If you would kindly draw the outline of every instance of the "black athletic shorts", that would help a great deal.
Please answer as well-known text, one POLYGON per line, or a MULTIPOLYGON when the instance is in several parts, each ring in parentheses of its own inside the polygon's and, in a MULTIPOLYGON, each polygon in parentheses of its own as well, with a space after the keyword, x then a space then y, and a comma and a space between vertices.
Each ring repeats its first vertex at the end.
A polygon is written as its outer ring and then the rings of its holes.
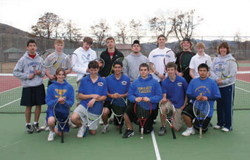
MULTIPOLYGON (((192 103, 188 103, 188 104, 184 109, 182 112, 182 114, 183 114, 190 117, 192 120, 195 119, 193 123, 193 127, 197 130, 199 130, 199 122, 196 118, 193 112, 193 105, 192 103)), ((211 119, 211 117, 208 117, 203 121, 202 126, 202 131, 205 132, 208 130, 208 127, 210 123, 211 119)))
POLYGON ((29 106, 31 107, 35 105, 41 105, 46 104, 45 101, 45 89, 43 84, 41 84, 41 85, 33 87, 30 87, 24 88, 23 87, 22 94, 20 105, 23 106, 29 106))

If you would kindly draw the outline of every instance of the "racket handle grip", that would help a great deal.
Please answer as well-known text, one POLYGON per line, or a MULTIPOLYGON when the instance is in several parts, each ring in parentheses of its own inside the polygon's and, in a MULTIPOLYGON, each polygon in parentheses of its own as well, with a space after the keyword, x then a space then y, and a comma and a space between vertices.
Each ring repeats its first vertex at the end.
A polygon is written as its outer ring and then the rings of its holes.
POLYGON ((202 138, 202 127, 200 127, 199 130, 199 138, 202 138))
POLYGON ((173 139, 176 139, 176 134, 175 136, 174 128, 171 128, 172 133, 173 137, 173 139))
POLYGON ((88 131, 89 127, 86 127, 85 131, 83 135, 83 137, 85 137, 88 131))
POLYGON ((64 139, 63 128, 61 131, 61 143, 64 143, 64 139))

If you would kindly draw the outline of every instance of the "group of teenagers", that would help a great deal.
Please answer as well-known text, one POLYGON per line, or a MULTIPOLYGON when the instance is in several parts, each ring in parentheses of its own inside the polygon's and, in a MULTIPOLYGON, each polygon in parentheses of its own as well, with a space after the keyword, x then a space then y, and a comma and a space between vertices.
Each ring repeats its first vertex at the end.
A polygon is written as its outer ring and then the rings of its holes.
MULTIPOLYGON (((45 68, 40 65, 41 58, 37 52, 37 46, 34 40, 27 41, 27 51, 20 59, 14 68, 13 75, 21 80, 23 88, 20 105, 26 107, 25 111, 26 123, 26 130, 28 133, 41 132, 38 123, 41 111, 41 105, 47 104, 47 110, 46 123, 50 130, 48 137, 48 141, 53 141, 55 134, 61 136, 60 127, 56 127, 56 122, 53 111, 55 105, 65 106, 66 101, 71 107, 77 99, 76 108, 70 117, 69 123, 79 128, 77 135, 78 139, 84 137, 86 126, 86 117, 87 111, 92 117, 97 118, 102 114, 103 127, 102 130, 103 135, 109 131, 109 125, 108 121, 111 117, 112 99, 117 99, 124 98, 128 102, 123 116, 126 127, 122 137, 127 138, 134 135, 133 123, 138 124, 137 117, 134 111, 134 104, 137 102, 150 102, 152 109, 152 113, 148 118, 144 126, 144 133, 149 133, 153 130, 153 126, 158 115, 158 109, 161 108, 164 113, 169 112, 170 105, 174 105, 176 112, 173 124, 175 130, 179 132, 185 123, 188 128, 181 134, 184 136, 195 134, 195 130, 199 128, 199 124, 194 115, 193 110, 193 104, 195 100, 208 101, 210 105, 210 111, 202 126, 202 132, 205 133, 210 125, 210 121, 213 115, 213 108, 215 100, 217 101, 217 124, 212 127, 215 129, 220 129, 224 132, 228 132, 232 130, 232 122, 234 97, 235 79, 237 72, 237 66, 232 63, 228 63, 227 59, 234 59, 230 53, 230 49, 227 42, 220 43, 217 50, 218 56, 212 61, 210 56, 204 52, 205 48, 205 44, 199 41, 196 45, 196 54, 192 52, 193 44, 189 38, 184 38, 180 44, 182 51, 176 54, 170 49, 166 47, 167 38, 163 35, 157 36, 157 48, 151 51, 148 58, 140 52, 141 46, 139 40, 135 40, 131 46, 131 53, 125 57, 115 46, 115 40, 112 36, 106 39, 106 43, 107 49, 101 53, 100 57, 105 61, 105 66, 100 70, 98 61, 95 61, 97 54, 91 47, 93 40, 89 37, 84 37, 82 47, 77 48, 74 52, 78 58, 76 64, 71 68, 66 69, 49 67, 45 68), (77 88, 75 92, 72 85, 67 82, 67 74, 73 72, 77 73, 77 88), (46 75, 49 79, 46 94, 42 79, 46 75), (36 106, 34 114, 34 123, 31 125, 31 112, 32 106, 36 106), (226 71, 229 77, 225 79, 221 77, 222 69, 226 71), (122 57, 126 60, 126 64, 116 60, 122 57), (155 64, 154 70, 150 65, 155 64)), ((55 53, 61 60, 67 55, 62 52, 64 45, 63 41, 59 39, 54 42, 55 53)), ((164 135, 166 131, 165 115, 160 114, 161 123, 162 125, 158 132, 160 136, 164 135)), ((88 133, 95 135, 100 122, 95 121, 89 128, 88 133)), ((114 117, 114 125, 119 128, 118 120, 114 117)), ((69 131, 68 123, 64 129, 65 133, 69 131)), ((65 117, 63 110, 60 116, 65 117)), ((141 126, 139 123, 139 130, 141 126)))

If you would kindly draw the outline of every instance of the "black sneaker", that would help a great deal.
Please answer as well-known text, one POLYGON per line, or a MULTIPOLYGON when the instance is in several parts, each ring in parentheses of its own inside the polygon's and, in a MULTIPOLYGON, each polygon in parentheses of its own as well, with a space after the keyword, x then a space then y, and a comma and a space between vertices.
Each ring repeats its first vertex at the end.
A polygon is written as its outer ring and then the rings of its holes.
POLYGON ((158 135, 161 136, 165 135, 166 131, 166 127, 161 127, 159 131, 158 130, 158 135))
POLYGON ((129 138, 129 137, 134 135, 134 131, 132 130, 126 129, 125 133, 122 135, 122 138, 129 138))
POLYGON ((35 124, 33 124, 34 131, 39 132, 40 132, 39 125, 39 123, 35 124))
POLYGON ((33 129, 31 125, 26 125, 26 131, 31 134, 31 132, 32 134, 34 130, 33 129))

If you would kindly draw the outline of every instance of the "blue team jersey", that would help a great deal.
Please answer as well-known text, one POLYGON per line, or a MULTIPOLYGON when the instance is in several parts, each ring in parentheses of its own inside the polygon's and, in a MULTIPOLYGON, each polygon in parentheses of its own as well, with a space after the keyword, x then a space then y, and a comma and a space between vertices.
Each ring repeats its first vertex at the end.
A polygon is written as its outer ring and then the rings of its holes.
MULTIPOLYGON (((121 79, 115 79, 117 78, 113 75, 109 75, 111 76, 106 77, 107 86, 108 90, 108 93, 112 94, 116 93, 120 94, 124 94, 128 92, 130 84, 130 78, 127 76, 123 74, 122 75, 120 78, 121 79)), ((107 98, 107 101, 111 101, 111 98, 107 98)))
POLYGON ((130 102, 135 103, 135 98, 140 97, 148 97, 150 100, 151 106, 152 104, 152 109, 156 109, 157 105, 162 98, 162 92, 161 87, 158 81, 154 79, 153 78, 151 74, 150 75, 149 73, 148 78, 144 79, 141 78, 141 76, 131 84, 129 89, 128 96, 127 96, 130 102))
MULTIPOLYGON (((89 76, 83 78, 80 83, 79 90, 78 88, 78 92, 86 95, 93 94, 97 94, 101 96, 107 96, 107 87, 106 80, 99 76, 96 82, 94 84, 90 78, 90 75, 87 75, 89 76)), ((102 101, 96 101, 93 107, 89 108, 89 110, 88 111, 94 114, 100 115, 102 112, 102 101)), ((84 99, 80 101, 80 104, 86 108, 88 103, 92 98, 88 99, 84 99)))
POLYGON ((221 98, 221 96, 218 85, 217 85, 216 81, 208 77, 204 80, 202 80, 199 78, 192 79, 191 82, 190 82, 186 93, 187 93, 188 98, 192 99, 192 104, 196 99, 196 97, 200 95, 208 97, 208 101, 210 105, 210 112, 208 116, 208 117, 212 117, 214 108, 213 110, 214 102, 215 100, 221 98))
POLYGON ((184 78, 177 75, 176 74, 176 78, 173 83, 168 76, 162 83, 162 92, 167 95, 167 99, 169 99, 175 107, 176 108, 181 108, 184 104, 186 91, 188 87, 188 85, 185 79, 184 78))

